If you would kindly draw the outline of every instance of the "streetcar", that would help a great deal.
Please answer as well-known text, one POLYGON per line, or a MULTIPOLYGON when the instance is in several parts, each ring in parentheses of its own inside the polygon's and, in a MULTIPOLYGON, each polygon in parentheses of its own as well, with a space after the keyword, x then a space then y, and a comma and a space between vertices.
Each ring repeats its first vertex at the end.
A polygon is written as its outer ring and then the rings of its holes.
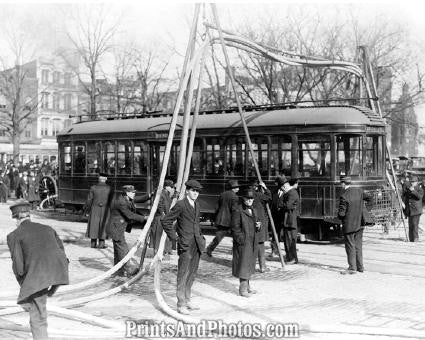
MULTIPOLYGON (((277 106, 246 107, 244 112, 262 179, 270 189, 274 190, 276 177, 280 175, 299 179, 300 211, 300 232, 324 240, 336 227, 335 219, 341 190, 340 177, 351 176, 353 186, 359 186, 366 190, 382 190, 386 188, 385 121, 368 108, 348 105, 314 106, 281 105, 277 106)), ((97 182, 97 173, 102 172, 108 174, 108 182, 118 194, 125 183, 134 185, 139 194, 150 193, 157 187, 171 119, 169 115, 160 114, 149 118, 105 116, 93 121, 83 121, 75 124, 60 133, 57 137, 59 148, 59 165, 58 188, 59 200, 69 207, 79 209, 85 203, 90 186, 97 182)), ((257 176, 246 141, 239 114, 235 109, 200 112, 189 177, 199 181, 204 188, 199 198, 203 218, 212 220, 218 197, 225 189, 225 183, 230 179, 236 179, 244 186, 257 176)), ((167 177, 176 178, 183 116, 179 117, 167 172, 167 177)), ((149 202, 138 209, 150 209, 149 202)))

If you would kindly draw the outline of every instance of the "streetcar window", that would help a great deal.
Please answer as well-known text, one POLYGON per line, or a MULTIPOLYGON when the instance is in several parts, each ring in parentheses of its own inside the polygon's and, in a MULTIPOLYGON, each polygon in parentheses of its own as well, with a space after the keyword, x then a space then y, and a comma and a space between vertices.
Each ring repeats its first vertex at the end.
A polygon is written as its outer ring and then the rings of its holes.
POLYGON ((115 155, 115 142, 111 141, 104 141, 102 146, 102 150, 103 156, 102 154, 103 164, 103 170, 109 175, 115 175, 116 162, 115 155))
POLYGON ((325 135, 307 136, 299 135, 299 171, 302 177, 319 177, 330 176, 331 161, 330 158, 330 137, 325 135))
POLYGON ((117 158, 117 167, 118 175, 124 175, 128 176, 131 175, 131 153, 132 149, 130 141, 119 141, 118 143, 117 158))
POLYGON ((290 136, 272 136, 271 139, 270 162, 270 176, 274 177, 283 174, 287 176, 291 176, 291 172, 292 156, 291 151, 292 145, 290 136))
POLYGON ((87 153, 88 175, 96 175, 101 172, 100 171, 100 142, 94 141, 91 141, 87 142, 87 153))
POLYGON ((348 176, 356 177, 361 176, 362 162, 362 136, 344 135, 338 135, 337 138, 337 176, 348 176))
POLYGON ((74 146, 74 174, 85 174, 86 172, 86 149, 85 144, 79 143, 75 143, 74 146))
POLYGON ((60 170, 62 174, 71 174, 71 147, 70 143, 64 143, 61 145, 60 158, 60 170))
POLYGON ((203 174, 202 153, 202 140, 196 138, 194 143, 191 161, 191 172, 190 170, 191 175, 201 175, 203 174))
POLYGON ((136 141, 134 144, 134 160, 133 171, 134 175, 139 175, 146 176, 147 174, 147 146, 144 142, 140 141, 136 141))
MULTIPOLYGON (((170 157, 169 165, 167 171, 167 175, 175 177, 177 174, 177 170, 179 165, 180 145, 178 144, 173 144, 172 147, 170 157)), ((162 164, 162 160, 164 156, 164 152, 162 152, 161 160, 161 164, 162 164)), ((162 146, 163 150, 165 151, 165 146, 162 146)))
MULTIPOLYGON (((266 137, 255 137, 251 139, 255 158, 257 162, 260 173, 263 177, 268 175, 268 142, 266 137)), ((252 177, 256 176, 255 167, 250 152, 248 152, 248 169, 247 175, 252 177)))
POLYGON ((206 154, 206 171, 207 175, 211 175, 222 176, 224 173, 224 165, 221 152, 221 148, 220 143, 218 138, 208 138, 206 141, 207 145, 206 154))
POLYGON ((383 175, 383 155, 382 136, 366 136, 365 149, 366 149, 365 156, 365 166, 366 176, 379 176, 383 175))
POLYGON ((239 138, 231 138, 226 141, 225 144, 226 145, 225 150, 226 174, 230 176, 244 176, 245 160, 245 138, 241 137, 239 138))

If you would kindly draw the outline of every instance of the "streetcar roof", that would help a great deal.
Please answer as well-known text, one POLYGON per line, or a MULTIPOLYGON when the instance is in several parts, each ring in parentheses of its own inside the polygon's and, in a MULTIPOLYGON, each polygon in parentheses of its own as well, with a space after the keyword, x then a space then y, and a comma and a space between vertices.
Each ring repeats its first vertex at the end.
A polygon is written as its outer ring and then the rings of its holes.
MULTIPOLYGON (((247 125, 252 128, 257 127, 284 125, 299 125, 303 126, 322 125, 362 125, 385 126, 384 120, 368 108, 352 106, 328 106, 326 107, 300 107, 276 110, 247 112, 244 114, 247 125)), ((171 116, 158 117, 89 121, 75 124, 70 127, 63 130, 59 135, 69 135, 136 132, 143 131, 168 131, 171 120, 171 116)), ((239 113, 227 113, 223 114, 205 114, 199 115, 197 129, 237 128, 242 126, 240 119, 239 113)), ((183 117, 179 115, 177 125, 177 130, 181 129, 183 117)))

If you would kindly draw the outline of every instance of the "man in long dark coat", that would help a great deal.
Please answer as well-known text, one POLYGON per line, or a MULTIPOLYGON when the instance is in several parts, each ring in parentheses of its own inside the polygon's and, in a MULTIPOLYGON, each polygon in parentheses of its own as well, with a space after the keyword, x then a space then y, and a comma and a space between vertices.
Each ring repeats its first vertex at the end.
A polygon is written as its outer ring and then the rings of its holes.
POLYGON ((288 181, 291 187, 286 194, 284 202, 284 208, 285 214, 283 226, 284 238, 285 251, 286 255, 286 260, 288 264, 298 263, 298 260, 296 248, 298 228, 299 204, 299 196, 297 191, 298 183, 298 179, 292 179, 288 181))
POLYGON ((185 183, 186 187, 186 197, 176 203, 169 213, 162 218, 162 222, 163 228, 171 240, 176 240, 176 231, 178 236, 177 250, 179 257, 178 263, 177 284, 177 304, 178 312, 182 314, 190 314, 190 310, 200 309, 191 300, 191 290, 198 269, 201 253, 205 251, 205 239, 202 234, 200 228, 200 207, 197 199, 202 188, 201 184, 195 180, 189 180, 185 183), (174 221, 177 221, 174 228, 173 225, 174 221))
POLYGON ((420 216, 421 216, 423 207, 422 200, 424 193, 423 189, 419 184, 418 178, 416 176, 412 176, 412 177, 405 187, 403 191, 403 200, 405 205, 404 214, 408 217, 409 231, 409 242, 415 242, 419 241, 419 234, 418 232, 420 216))
POLYGON ((249 280, 251 276, 255 271, 256 256, 258 251, 258 239, 261 233, 261 222, 258 217, 258 213, 253 206, 254 198, 254 193, 252 189, 247 189, 242 193, 241 202, 235 209, 232 216, 233 251, 232 268, 232 275, 240 279, 239 294, 244 297, 249 297, 257 292, 251 288, 249 280))
POLYGON ((365 211, 364 200, 369 200, 370 198, 364 194, 362 188, 356 188, 351 186, 351 177, 343 177, 341 180, 343 190, 340 198, 338 212, 338 216, 342 221, 346 253, 349 266, 347 270, 341 272, 341 274, 355 274, 364 271, 362 251, 363 228, 362 221, 365 211))
MULTIPOLYGON (((121 261, 128 253, 128 246, 126 242, 124 233, 130 223, 135 221, 141 223, 145 220, 144 216, 137 213, 133 201, 135 197, 136 191, 133 185, 125 185, 123 188, 123 194, 113 201, 109 221, 106 228, 107 235, 111 237, 113 241, 114 253, 114 265, 121 261)), ((128 277, 134 275, 139 270, 131 265, 129 261, 123 266, 125 268, 120 270, 116 273, 121 276, 127 275, 128 277)))
MULTIPOLYGON (((155 216, 154 224, 151 230, 151 238, 153 245, 155 255, 158 249, 163 231, 162 223, 161 222, 161 218, 169 212, 175 191, 174 184, 175 183, 171 180, 168 179, 164 181, 164 187, 162 191, 155 216)), ((167 237, 164 249, 164 254, 170 254, 172 250, 172 244, 171 240, 167 237)))
POLYGON ((264 242, 269 239, 269 232, 268 228, 269 224, 269 221, 266 209, 266 204, 272 201, 272 195, 270 190, 266 186, 263 182, 258 183, 258 180, 254 180, 251 185, 251 187, 254 192, 254 197, 253 208, 257 211, 259 220, 261 221, 261 231, 258 237, 258 253, 257 253, 259 265, 259 271, 262 273, 270 271, 270 270, 266 265, 265 251, 265 247, 264 242))
POLYGON ((231 236, 231 220, 233 207, 238 204, 239 199, 237 193, 239 190, 239 185, 237 180, 229 180, 227 184, 227 190, 222 193, 219 198, 218 202, 218 206, 215 219, 216 234, 214 238, 208 246, 205 253, 209 256, 212 256, 212 253, 225 236, 231 236))
POLYGON ((19 201, 10 207, 12 213, 12 217, 17 219, 17 229, 7 235, 7 243, 10 250, 13 266, 13 271, 17 280, 21 287, 17 302, 29 313, 31 330, 34 339, 47 339, 47 314, 46 307, 47 297, 53 295, 59 285, 65 285, 69 283, 68 272, 68 261, 64 251, 63 245, 56 232, 49 226, 37 223, 31 222, 29 213, 31 206, 27 201, 19 201))
POLYGON ((99 240, 98 248, 106 248, 105 242, 106 234, 105 228, 108 221, 111 205, 114 193, 111 187, 106 184, 107 174, 101 173, 98 178, 98 184, 91 187, 86 203, 83 210, 86 216, 88 216, 88 223, 86 233, 86 237, 91 238, 91 247, 96 248, 97 244, 97 240, 99 240))

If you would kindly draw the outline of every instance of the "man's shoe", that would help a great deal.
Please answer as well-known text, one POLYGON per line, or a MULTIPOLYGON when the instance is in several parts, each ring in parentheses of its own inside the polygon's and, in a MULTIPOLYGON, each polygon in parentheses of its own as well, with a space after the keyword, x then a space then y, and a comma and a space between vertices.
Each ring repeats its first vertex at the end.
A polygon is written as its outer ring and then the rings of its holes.
POLYGON ((104 249, 108 247, 107 246, 104 241, 102 242, 101 240, 98 245, 99 250, 100 249, 104 249))
POLYGON ((297 260, 291 260, 289 261, 285 261, 285 264, 290 265, 298 263, 295 261, 297 260))
POLYGON ((248 293, 251 294, 257 294, 257 290, 252 289, 248 288, 248 293))
POLYGON ((362 267, 361 269, 357 269, 357 272, 363 273, 364 271, 364 270, 362 267))
POLYGON ((263 267, 259 269, 259 272, 262 273, 270 272, 270 268, 266 267, 263 267))
POLYGON ((247 291, 239 291, 239 294, 240 296, 248 298, 251 297, 251 293, 250 293, 247 291))
POLYGON ((187 309, 192 310, 200 310, 200 307, 192 302, 187 302, 186 307, 187 305, 187 309))
POLYGON ((97 242, 95 241, 91 241, 91 248, 96 248, 97 246, 97 242))
POLYGON ((350 275, 356 274, 357 272, 357 271, 349 269, 343 271, 341 271, 340 274, 345 275, 349 274, 350 275))
POLYGON ((177 309, 178 313, 182 314, 187 315, 191 314, 188 308, 186 307, 188 306, 181 306, 183 307, 178 307, 177 309))
POLYGON ((212 250, 209 248, 207 248, 206 251, 206 253, 208 257, 212 257, 212 250))
POLYGON ((137 274, 139 270, 138 268, 133 268, 129 270, 126 270, 126 276, 129 278, 137 274))

